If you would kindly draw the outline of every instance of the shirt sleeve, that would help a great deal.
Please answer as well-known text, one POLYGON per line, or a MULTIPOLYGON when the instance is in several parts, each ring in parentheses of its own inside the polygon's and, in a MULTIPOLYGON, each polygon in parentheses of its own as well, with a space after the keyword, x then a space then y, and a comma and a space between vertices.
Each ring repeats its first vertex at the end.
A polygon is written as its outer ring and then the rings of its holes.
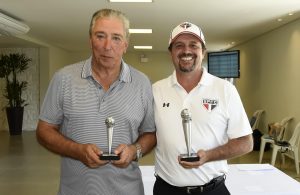
POLYGON ((62 84, 62 78, 63 78, 61 73, 57 72, 53 77, 49 85, 42 105, 40 114, 39 119, 48 123, 58 125, 62 123, 63 117, 62 100, 63 102, 62 93, 63 89, 62 84))
POLYGON ((230 96, 228 104, 228 115, 229 113, 228 129, 227 134, 231 139, 240 137, 251 134, 252 130, 246 113, 244 108, 240 97, 236 88, 231 84, 230 83, 228 91, 230 91, 231 96, 230 96))
POLYGON ((145 115, 143 120, 141 124, 139 129, 140 133, 149 132, 154 132, 155 130, 154 111, 154 104, 153 106, 154 101, 153 96, 151 83, 148 79, 146 85, 144 85, 143 94, 143 100, 145 115))

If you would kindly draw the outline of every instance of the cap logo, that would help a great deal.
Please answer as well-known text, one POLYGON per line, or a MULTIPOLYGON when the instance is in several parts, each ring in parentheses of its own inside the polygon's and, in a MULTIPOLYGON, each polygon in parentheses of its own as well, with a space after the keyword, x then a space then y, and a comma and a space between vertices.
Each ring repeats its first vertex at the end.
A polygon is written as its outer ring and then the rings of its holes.
POLYGON ((194 24, 189 22, 182 22, 172 30, 170 34, 169 45, 169 50, 172 43, 179 35, 184 34, 189 34, 193 35, 201 41, 201 44, 202 42, 205 48, 205 41, 204 36, 200 28, 194 24))
POLYGON ((191 27, 192 25, 190 23, 186 22, 184 24, 183 22, 180 26, 185 29, 187 29, 191 27))

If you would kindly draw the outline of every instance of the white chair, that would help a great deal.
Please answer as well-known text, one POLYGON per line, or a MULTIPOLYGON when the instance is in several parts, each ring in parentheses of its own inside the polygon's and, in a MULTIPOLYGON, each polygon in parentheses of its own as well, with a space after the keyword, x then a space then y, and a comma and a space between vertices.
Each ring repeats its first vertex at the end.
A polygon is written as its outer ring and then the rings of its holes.
MULTIPOLYGON (((266 143, 270 143, 273 147, 274 143, 274 139, 270 136, 267 134, 266 134, 261 137, 260 151, 259 154, 259 163, 262 163, 263 156, 265 148, 266 143)), ((283 119, 280 123, 283 127, 281 130, 279 134, 278 139, 280 142, 283 139, 284 135, 284 133, 289 123, 293 118, 294 117, 287 117, 283 119)))
POLYGON ((258 129, 260 120, 261 120, 261 116, 264 111, 265 110, 256 110, 253 115, 251 119, 250 118, 250 122, 252 129, 253 130, 258 129))
POLYGON ((299 174, 299 159, 298 155, 300 139, 300 123, 298 123, 294 130, 293 134, 289 141, 284 143, 276 142, 274 143, 273 148, 271 163, 274 167, 276 159, 276 157, 279 150, 281 153, 282 161, 284 165, 285 161, 285 156, 287 156, 294 159, 297 174, 299 174))

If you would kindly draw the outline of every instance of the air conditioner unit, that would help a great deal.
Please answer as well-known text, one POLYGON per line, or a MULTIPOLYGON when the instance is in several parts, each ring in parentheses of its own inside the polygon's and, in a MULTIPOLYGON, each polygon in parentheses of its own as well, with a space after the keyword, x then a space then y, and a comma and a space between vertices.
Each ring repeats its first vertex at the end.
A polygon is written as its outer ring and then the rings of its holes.
POLYGON ((18 35, 27 33, 30 29, 27 25, 17 20, 6 15, 2 13, 0 13, 0 35, 18 35))

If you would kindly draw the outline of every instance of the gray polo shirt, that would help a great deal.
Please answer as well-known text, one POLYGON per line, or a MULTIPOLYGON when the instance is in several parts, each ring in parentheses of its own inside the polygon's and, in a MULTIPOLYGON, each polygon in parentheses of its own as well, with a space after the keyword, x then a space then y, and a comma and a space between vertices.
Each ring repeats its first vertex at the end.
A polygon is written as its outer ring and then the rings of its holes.
MULTIPOLYGON (((60 130, 62 134, 78 143, 91 143, 95 144, 106 152, 108 151, 105 119, 112 116, 115 120, 112 150, 122 143, 130 144, 136 141, 140 133, 145 132, 153 132, 155 128, 153 110, 153 98, 151 84, 148 78, 142 73, 133 68, 122 61, 122 69, 118 80, 112 84, 109 90, 105 92, 99 83, 94 80, 91 73, 91 57, 87 60, 65 67, 55 74, 50 84, 41 110, 40 119, 49 123, 60 125, 60 130)), ((62 157, 61 166, 61 177, 59 195, 140 195, 144 194, 140 171, 137 163, 133 162, 126 168, 118 168, 110 164, 105 165, 95 169, 89 168, 79 161, 66 157, 62 157)))

